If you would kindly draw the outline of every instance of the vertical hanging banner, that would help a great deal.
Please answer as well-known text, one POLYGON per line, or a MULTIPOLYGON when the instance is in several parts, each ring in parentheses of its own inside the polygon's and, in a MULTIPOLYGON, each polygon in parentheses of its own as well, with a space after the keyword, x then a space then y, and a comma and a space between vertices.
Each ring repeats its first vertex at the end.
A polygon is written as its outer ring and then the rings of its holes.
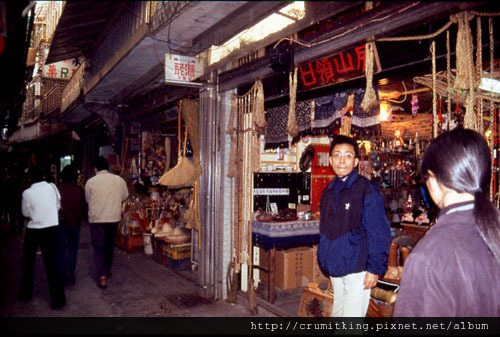
MULTIPOLYGON (((310 61, 299 66, 299 87, 303 90, 308 90, 365 76, 365 65, 366 61, 365 44, 332 56, 328 56, 321 59, 310 61)), ((374 60, 374 73, 380 72, 381 68, 375 44, 373 42, 374 60)))
POLYGON ((200 58, 193 57, 181 55, 171 54, 165 54, 165 82, 168 83, 190 85, 201 85, 193 81, 203 75, 204 71, 204 60, 200 58))

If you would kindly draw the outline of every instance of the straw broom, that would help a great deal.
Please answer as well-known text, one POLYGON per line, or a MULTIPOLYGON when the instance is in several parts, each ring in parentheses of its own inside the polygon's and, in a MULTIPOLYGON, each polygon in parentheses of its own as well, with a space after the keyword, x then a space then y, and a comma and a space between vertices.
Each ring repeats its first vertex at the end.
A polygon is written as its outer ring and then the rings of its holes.
MULTIPOLYGON (((177 188, 188 187, 192 186, 195 179, 195 168, 193 164, 185 155, 186 151, 187 137, 187 124, 186 129, 184 140, 184 147, 182 155, 181 152, 181 148, 179 143, 178 162, 175 167, 163 174, 159 180, 160 184, 174 189, 177 188)), ((179 141, 180 143, 181 135, 181 111, 182 101, 181 101, 179 109, 178 123, 179 141)))

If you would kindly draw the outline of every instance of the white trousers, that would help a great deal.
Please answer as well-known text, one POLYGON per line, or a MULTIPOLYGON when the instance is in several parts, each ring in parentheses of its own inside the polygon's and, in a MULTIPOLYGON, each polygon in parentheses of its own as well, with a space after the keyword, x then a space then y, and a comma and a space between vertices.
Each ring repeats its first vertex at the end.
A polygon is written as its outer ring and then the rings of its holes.
POLYGON ((367 271, 362 271, 364 272, 355 273, 340 277, 330 277, 334 292, 334 300, 332 317, 365 317, 368 309, 371 289, 364 289, 363 282, 367 271))

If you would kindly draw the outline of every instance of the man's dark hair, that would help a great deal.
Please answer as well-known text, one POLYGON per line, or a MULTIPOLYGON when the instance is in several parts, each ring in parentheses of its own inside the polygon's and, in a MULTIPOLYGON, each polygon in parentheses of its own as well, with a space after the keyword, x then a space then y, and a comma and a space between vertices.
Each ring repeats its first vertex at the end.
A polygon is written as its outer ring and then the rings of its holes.
POLYGON ((44 179, 44 174, 40 167, 34 166, 30 168, 28 172, 28 176, 32 184, 43 181, 44 179))
POLYGON ((109 165, 107 159, 102 156, 97 157, 92 164, 92 167, 97 169, 99 171, 103 170, 107 170, 109 169, 109 165))
POLYGON ((71 164, 70 165, 66 165, 63 169, 61 173, 61 178, 62 182, 73 183, 71 184, 76 184, 78 179, 78 172, 75 167, 71 164))
POLYGON ((355 139, 342 135, 336 135, 332 141, 330 145, 330 149, 329 153, 331 156, 333 150, 336 145, 341 144, 349 144, 353 146, 355 153, 355 157, 358 158, 359 156, 359 150, 358 145, 355 139))

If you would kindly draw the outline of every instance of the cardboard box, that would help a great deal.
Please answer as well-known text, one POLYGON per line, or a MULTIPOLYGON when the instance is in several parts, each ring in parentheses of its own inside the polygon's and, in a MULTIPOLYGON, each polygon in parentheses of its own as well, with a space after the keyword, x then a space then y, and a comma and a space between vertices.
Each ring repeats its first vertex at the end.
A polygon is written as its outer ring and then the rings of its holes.
POLYGON ((312 282, 320 284, 330 282, 330 278, 327 275, 323 274, 319 267, 319 265, 317 257, 317 251, 318 245, 314 245, 312 249, 313 249, 313 269, 312 282))
POLYGON ((304 287, 310 282, 312 282, 313 274, 313 249, 310 247, 301 247, 284 250, 279 250, 276 252, 275 263, 275 278, 276 286, 282 289, 290 289, 304 287))

